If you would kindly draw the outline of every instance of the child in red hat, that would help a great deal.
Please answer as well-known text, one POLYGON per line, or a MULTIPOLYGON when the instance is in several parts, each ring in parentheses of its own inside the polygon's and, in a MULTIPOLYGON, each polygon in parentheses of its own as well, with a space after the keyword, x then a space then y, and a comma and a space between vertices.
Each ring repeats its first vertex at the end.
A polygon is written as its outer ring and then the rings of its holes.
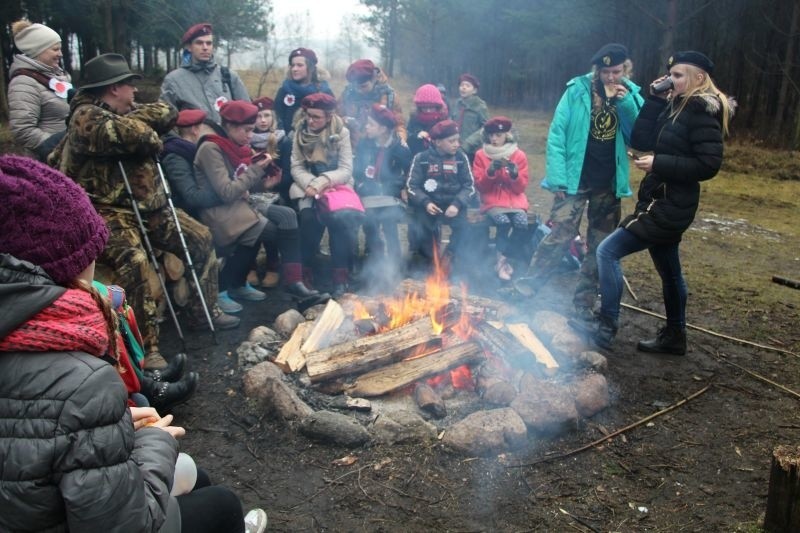
POLYGON ((408 137, 407 141, 413 156, 427 149, 429 145, 429 131, 435 124, 448 118, 448 108, 438 88, 430 83, 421 86, 416 90, 413 100, 416 108, 411 112, 408 123, 408 137))
POLYGON ((478 96, 480 83, 477 77, 468 73, 464 73, 459 78, 459 97, 451 111, 451 118, 459 124, 462 148, 472 162, 475 154, 482 144, 481 129, 489 117, 488 109, 485 101, 478 96))

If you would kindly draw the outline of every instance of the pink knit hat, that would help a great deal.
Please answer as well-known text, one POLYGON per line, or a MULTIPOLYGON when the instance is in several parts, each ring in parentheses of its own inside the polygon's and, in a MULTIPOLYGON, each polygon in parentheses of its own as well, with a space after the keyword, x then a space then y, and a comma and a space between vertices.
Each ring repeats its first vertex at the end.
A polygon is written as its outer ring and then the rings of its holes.
POLYGON ((108 239, 109 231, 102 217, 97 213, 84 190, 69 178, 48 166, 28 158, 18 156, 6 155, 0 157, 0 198, 4 198, 0 205, 0 253, 6 253, 39 266, 57 283, 66 286, 90 265, 102 253, 108 239))
POLYGON ((425 84, 418 88, 414 96, 414 103, 417 105, 435 105, 444 107, 445 105, 440 92, 436 86, 431 84, 425 84))

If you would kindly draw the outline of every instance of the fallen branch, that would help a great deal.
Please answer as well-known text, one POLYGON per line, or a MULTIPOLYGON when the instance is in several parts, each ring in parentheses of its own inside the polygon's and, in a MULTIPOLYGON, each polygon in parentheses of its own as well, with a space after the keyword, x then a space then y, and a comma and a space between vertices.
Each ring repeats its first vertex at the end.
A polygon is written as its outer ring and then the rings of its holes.
MULTIPOLYGON (((687 323, 685 327, 698 331, 720 338, 732 341, 740 344, 794 356, 800 358, 800 355, 794 352, 771 346, 765 345, 719 333, 702 327, 687 323)), ((666 316, 654 312, 625 303, 621 303, 622 307, 642 313, 651 316, 666 320, 666 316)))
POLYGON ((626 276, 623 275, 623 281, 627 290, 632 298, 634 299, 632 300, 638 301, 638 298, 635 292, 634 292, 630 283, 626 276))
POLYGON ((784 386, 761 375, 745 368, 737 364, 722 358, 718 356, 718 360, 739 369, 748 374, 754 377, 759 380, 769 384, 781 390, 798 399, 800 399, 800 393, 794 391, 784 386))
POLYGON ((560 512, 565 515, 568 516, 577 522, 590 530, 595 533, 599 533, 601 531, 592 526, 584 520, 577 516, 569 512, 562 508, 558 508, 560 512))
POLYGON ((670 406, 637 421, 633 423, 579 448, 566 452, 547 457, 543 457, 532 462, 515 465, 509 465, 505 468, 516 468, 536 465, 572 456, 592 448, 614 437, 637 427, 671 411, 685 404, 706 392, 712 386, 709 384, 700 390, 670 406))
POLYGON ((775 283, 789 287, 795 289, 800 289, 800 281, 795 280, 787 278, 781 276, 773 275, 771 280, 775 283))

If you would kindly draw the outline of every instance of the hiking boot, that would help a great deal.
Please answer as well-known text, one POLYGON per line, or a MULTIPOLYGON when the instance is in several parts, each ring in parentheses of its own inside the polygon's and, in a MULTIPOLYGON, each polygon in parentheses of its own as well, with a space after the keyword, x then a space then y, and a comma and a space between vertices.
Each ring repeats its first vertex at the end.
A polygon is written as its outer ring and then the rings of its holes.
POLYGON ((193 395, 196 390, 199 378, 196 372, 190 372, 178 381, 173 383, 165 382, 156 382, 146 376, 141 379, 141 392, 146 396, 152 407, 159 411, 163 411, 187 401, 193 395))
POLYGON ((673 326, 665 326, 660 328, 655 338, 641 341, 638 342, 637 347, 639 351, 651 353, 659 353, 675 355, 685 355, 687 350, 687 341, 685 329, 673 326))
POLYGON ((585 306, 576 306, 573 316, 574 320, 585 323, 589 324, 593 324, 596 322, 597 318, 592 308, 585 306))
POLYGON ((593 336, 593 340, 596 346, 603 349, 610 350, 617 332, 618 328, 616 321, 602 314, 598 318, 597 329, 593 336))
POLYGON ((239 312, 243 310, 243 306, 237 302, 231 299, 227 291, 223 291, 218 294, 217 304, 222 312, 229 314, 234 314, 239 312))
POLYGON ((229 288, 227 291, 228 296, 235 299, 255 302, 262 301, 267 298, 265 293, 254 288, 246 282, 245 286, 229 288))
POLYGON ((319 291, 307 288, 305 284, 301 281, 297 281, 297 282, 286 285, 283 289, 284 292, 293 297, 297 299, 303 299, 318 295, 319 295, 319 291))
POLYGON ((280 281, 280 273, 272 271, 267 271, 261 282, 261 286, 264 288, 274 288, 278 286, 280 281))
POLYGON ((215 330, 223 330, 234 329, 238 327, 241 321, 240 318, 234 316, 223 312, 221 312, 213 317, 212 321, 215 330))
POLYGON ((156 382, 173 382, 177 380, 182 376, 184 368, 188 358, 185 353, 179 353, 172 357, 171 357, 166 367, 159 369, 145 369, 144 374, 156 382))
POLYGON ((154 349, 145 356, 143 363, 143 367, 146 369, 162 369, 168 366, 167 362, 157 349, 154 349))
POLYGON ((266 530, 268 519, 266 512, 260 508, 256 508, 249 511, 244 518, 245 529, 245 533, 262 533, 266 530))

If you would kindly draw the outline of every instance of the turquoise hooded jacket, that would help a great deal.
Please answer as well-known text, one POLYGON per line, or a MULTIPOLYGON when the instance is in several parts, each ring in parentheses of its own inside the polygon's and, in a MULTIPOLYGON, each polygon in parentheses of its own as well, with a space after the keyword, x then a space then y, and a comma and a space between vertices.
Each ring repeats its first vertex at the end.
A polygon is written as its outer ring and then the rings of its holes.
MULTIPOLYGON (((571 195, 576 194, 580 181, 589 134, 591 115, 591 85, 594 74, 590 73, 574 78, 567 83, 567 88, 556 108, 547 138, 546 159, 546 175, 541 183, 542 187, 553 192, 563 191, 571 195)), ((617 102, 619 125, 616 137, 616 163, 615 194, 617 198, 632 196, 629 180, 629 166, 626 153, 634 123, 644 103, 639 86, 624 77, 620 83, 627 87, 629 92, 617 102)))

